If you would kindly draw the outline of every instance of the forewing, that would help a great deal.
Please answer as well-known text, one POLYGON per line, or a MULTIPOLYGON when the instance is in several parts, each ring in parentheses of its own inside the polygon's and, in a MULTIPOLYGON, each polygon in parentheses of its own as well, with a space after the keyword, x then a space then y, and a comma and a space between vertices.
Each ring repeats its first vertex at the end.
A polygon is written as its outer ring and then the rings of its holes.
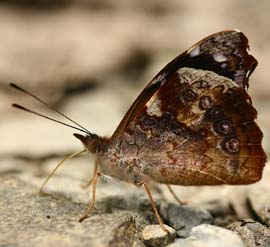
POLYGON ((163 84, 167 82, 168 78, 180 68, 185 67, 201 69, 212 71, 229 78, 233 80, 241 87, 246 89, 248 86, 248 78, 257 65, 257 60, 252 56, 247 53, 248 45, 248 40, 242 32, 235 30, 230 30, 217 33, 207 37, 196 44, 173 60, 162 69, 145 88, 132 105, 119 125, 112 137, 112 139, 120 138, 129 124, 136 116, 153 95, 158 91, 163 84))
POLYGON ((257 65, 257 60, 251 55, 246 52, 249 48, 248 44, 248 40, 242 32, 235 30, 225 31, 214 34, 208 37, 196 44, 184 53, 185 55, 180 59, 177 58, 168 65, 174 72, 173 68, 189 67, 194 68, 212 71, 220 75, 224 76, 233 80, 242 88, 247 89, 248 87, 248 79, 251 73, 253 72, 257 65))
POLYGON ((126 128, 120 142, 121 157, 128 157, 132 152, 132 159, 136 158, 143 168, 144 179, 151 179, 157 182, 169 184, 196 185, 219 184, 246 184, 258 181, 261 177, 266 157, 261 145, 262 133, 255 122, 256 110, 252 107, 250 98, 244 89, 231 80, 213 72, 188 68, 182 68, 171 74, 131 121, 126 128))

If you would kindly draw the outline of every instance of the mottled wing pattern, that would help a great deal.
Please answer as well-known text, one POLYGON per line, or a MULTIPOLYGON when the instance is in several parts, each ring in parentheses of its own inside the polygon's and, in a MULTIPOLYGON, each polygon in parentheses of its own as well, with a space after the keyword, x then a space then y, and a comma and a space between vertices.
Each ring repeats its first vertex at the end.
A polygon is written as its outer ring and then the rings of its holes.
POLYGON ((140 168, 145 180, 150 179, 160 183, 190 185, 225 184, 247 184, 260 180, 265 160, 265 154, 261 145, 262 133, 254 120, 256 116, 256 110, 252 107, 250 99, 245 90, 231 80, 213 72, 188 68, 182 68, 171 74, 155 93, 151 97, 145 105, 129 123, 121 139, 119 157, 130 157, 130 162, 140 168))
POLYGON ((242 32, 235 30, 230 31, 225 31, 214 34, 202 40, 185 52, 181 59, 177 58, 171 62, 168 66, 173 68, 188 67, 213 71, 218 74, 229 78, 236 82, 241 88, 248 89, 248 78, 257 66, 257 60, 251 55, 247 53, 248 45, 248 40, 242 32))
POLYGON ((117 150, 117 159, 129 165, 132 174, 137 174, 135 180, 148 179, 162 183, 190 185, 217 184, 248 184, 259 180, 261 176, 266 157, 261 145, 262 133, 255 122, 256 110, 252 107, 250 98, 246 92, 248 85, 248 78, 257 65, 256 59, 247 53, 248 41, 244 34, 235 30, 230 30, 214 34, 204 39, 176 58, 163 68, 146 87, 135 101, 121 122, 110 141, 117 150))
POLYGON ((179 68, 186 67, 201 69, 212 71, 229 78, 235 81, 240 86, 244 88, 248 88, 248 78, 257 65, 257 60, 247 52, 248 46, 248 40, 242 32, 235 30, 229 30, 220 32, 219 32, 205 38, 177 57, 164 67, 153 79, 146 87, 132 105, 123 119, 112 137, 113 139, 121 137, 129 123, 138 113, 138 109, 142 108, 146 103, 167 79, 172 74, 176 72, 179 68))

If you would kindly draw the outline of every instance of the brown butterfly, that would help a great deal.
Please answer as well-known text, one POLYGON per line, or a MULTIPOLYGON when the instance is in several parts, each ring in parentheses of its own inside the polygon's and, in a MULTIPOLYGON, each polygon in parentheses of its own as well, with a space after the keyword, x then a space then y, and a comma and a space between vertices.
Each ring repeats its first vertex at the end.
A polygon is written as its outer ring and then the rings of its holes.
MULTIPOLYGON (((89 183, 93 185, 93 197, 89 207, 80 220, 81 221, 88 217, 95 204, 95 191, 98 177, 103 174, 123 180, 145 188, 162 229, 167 231, 163 224, 151 195, 148 184, 154 182, 169 185, 208 185, 231 184, 249 184, 260 180, 266 160, 266 156, 261 144, 263 135, 255 120, 258 114, 252 105, 250 97, 247 92, 249 77, 257 65, 256 59, 247 53, 248 45, 248 40, 242 32, 235 30, 230 30, 213 34, 199 42, 177 57, 162 69, 145 88, 132 105, 111 138, 104 138, 90 132, 69 118, 64 116, 80 127, 73 127, 87 133, 87 135, 74 134, 83 144, 85 149, 96 156, 95 174, 89 183)), ((13 84, 12 86, 36 98, 44 104, 48 105, 40 99, 13 84)), ((50 118, 15 104, 14 106, 50 119, 50 118)), ((78 152, 67 158, 73 157, 82 152, 78 152)), ((54 173, 57 167, 48 178, 54 173)))

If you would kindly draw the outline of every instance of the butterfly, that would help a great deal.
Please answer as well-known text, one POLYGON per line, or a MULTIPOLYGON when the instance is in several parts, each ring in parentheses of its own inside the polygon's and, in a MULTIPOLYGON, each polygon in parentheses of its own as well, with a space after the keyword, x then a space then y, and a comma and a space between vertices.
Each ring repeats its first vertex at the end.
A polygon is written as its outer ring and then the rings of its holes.
MULTIPOLYGON (((85 149, 96 157, 95 171, 91 181, 93 188, 92 200, 89 207, 79 221, 86 219, 95 205, 95 193, 97 180, 102 174, 144 187, 150 199, 155 213, 162 229, 167 232, 160 217, 149 188, 149 183, 154 182, 169 185, 193 185, 250 184, 260 180, 266 160, 266 155, 262 146, 263 134, 255 121, 257 113, 247 92, 249 77, 257 65, 257 60, 247 52, 248 47, 248 41, 245 35, 237 30, 228 30, 213 34, 205 38, 177 57, 164 67, 149 83, 131 106, 114 133, 110 138, 101 137, 91 132, 67 117, 71 121, 77 125, 87 135, 74 134, 82 143, 85 149)), ((15 103, 15 107, 35 113, 15 103)), ((17 89, 24 90, 13 84, 17 89)))

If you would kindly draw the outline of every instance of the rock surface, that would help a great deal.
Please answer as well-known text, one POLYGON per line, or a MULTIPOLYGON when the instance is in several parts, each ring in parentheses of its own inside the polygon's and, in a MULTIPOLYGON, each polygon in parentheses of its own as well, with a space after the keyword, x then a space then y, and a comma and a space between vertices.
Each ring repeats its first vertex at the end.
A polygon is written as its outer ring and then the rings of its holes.
POLYGON ((204 224, 203 224, 193 228, 191 233, 190 236, 184 239, 178 239, 173 243, 166 246, 169 247, 200 247, 204 246, 211 247, 246 247, 244 243, 239 236, 235 233, 226 229, 220 227, 204 224))
POLYGON ((234 222, 234 223, 228 226, 228 229, 233 230, 233 231, 238 233, 241 237, 245 243, 247 247, 254 247, 258 246, 262 247, 266 247, 270 246, 270 230, 265 226, 254 220, 249 219, 245 219, 238 222, 234 222))
POLYGON ((176 231, 172 228, 166 225, 164 225, 165 227, 169 232, 170 233, 166 233, 163 229, 161 229, 160 225, 149 225, 145 227, 142 232, 142 238, 144 242, 147 246, 156 247, 163 246, 173 242, 176 236, 176 231))
POLYGON ((160 212, 165 221, 166 222, 176 230, 178 238, 179 237, 188 237, 193 227, 197 226, 204 223, 206 224, 210 224, 213 222, 213 218, 207 210, 184 205, 179 205, 170 203, 168 204, 162 204, 160 208, 160 212))
POLYGON ((249 188, 247 193, 247 197, 251 207, 254 212, 260 219, 263 223, 269 226, 270 226, 270 198, 269 183, 268 179, 270 177, 264 176, 268 178, 259 183, 249 188))
POLYGON ((99 214, 99 209, 94 211, 88 219, 81 223, 78 222, 78 218, 84 211, 86 205, 73 202, 61 196, 42 196, 37 193, 37 188, 28 184, 20 179, 15 177, 1 178, 1 182, 0 195, 1 199, 0 204, 1 211, 0 218, 0 242, 1 246, 64 246, 97 246, 97 247, 108 246, 112 243, 116 246, 145 246, 139 239, 139 233, 141 229, 147 222, 144 218, 137 213, 121 210, 116 210, 110 213, 105 213, 103 208, 103 214, 99 214))

